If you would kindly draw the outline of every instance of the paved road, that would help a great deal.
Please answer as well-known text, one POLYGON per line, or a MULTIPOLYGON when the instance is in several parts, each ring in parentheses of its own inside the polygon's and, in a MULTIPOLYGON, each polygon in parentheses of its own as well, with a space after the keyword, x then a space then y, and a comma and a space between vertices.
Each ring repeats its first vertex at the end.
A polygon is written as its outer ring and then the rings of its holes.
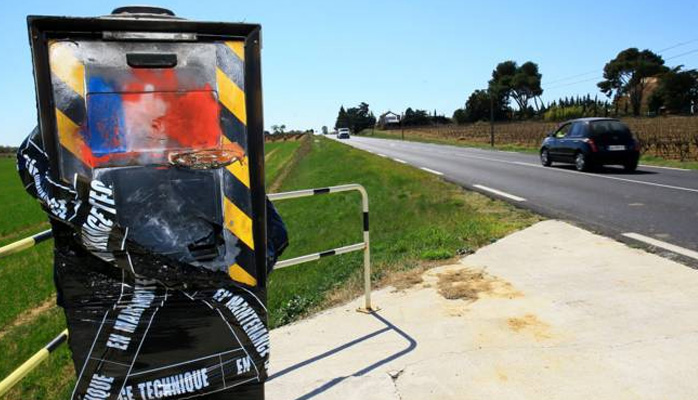
POLYGON ((680 254, 683 260, 698 261, 698 171, 692 171, 645 166, 640 166, 636 173, 624 173, 621 168, 608 167, 593 173, 579 173, 571 166, 560 164, 547 168, 541 166, 536 155, 393 140, 355 137, 341 142, 429 171, 468 188, 530 208, 545 215, 571 220, 593 229, 629 242, 641 242, 672 254, 680 254))

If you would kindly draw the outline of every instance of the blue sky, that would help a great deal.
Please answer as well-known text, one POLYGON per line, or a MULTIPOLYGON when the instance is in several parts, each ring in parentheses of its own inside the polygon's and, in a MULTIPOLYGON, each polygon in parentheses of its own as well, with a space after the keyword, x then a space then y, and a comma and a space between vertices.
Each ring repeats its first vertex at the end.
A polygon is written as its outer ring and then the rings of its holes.
MULTIPOLYGON (((323 125, 333 126, 339 105, 352 106, 364 100, 377 115, 388 109, 399 112, 410 106, 449 115, 462 105, 473 90, 485 87, 495 64, 508 59, 523 62, 529 60, 538 63, 543 76, 544 100, 549 101, 565 95, 598 93, 595 84, 605 63, 626 47, 648 48, 670 58, 666 64, 698 68, 698 1, 562 1, 488 2, 449 1, 282 1, 170 1, 150 0, 145 3, 167 6, 183 17, 201 20, 258 22, 263 26, 263 70, 265 125, 284 124, 289 128, 319 128, 323 125)), ((122 1, 43 1, 23 0, 3 3, 0 9, 0 49, 4 59, 0 66, 0 119, 3 123, 0 144, 17 145, 36 123, 35 99, 25 18, 28 14, 85 16, 106 15, 115 7, 129 3, 122 1)))

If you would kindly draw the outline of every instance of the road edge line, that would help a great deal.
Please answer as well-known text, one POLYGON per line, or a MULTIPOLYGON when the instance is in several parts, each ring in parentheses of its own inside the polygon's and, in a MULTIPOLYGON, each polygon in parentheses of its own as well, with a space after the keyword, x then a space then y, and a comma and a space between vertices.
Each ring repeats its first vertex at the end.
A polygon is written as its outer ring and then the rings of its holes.
POLYGON ((679 246, 656 239, 640 234, 632 232, 621 233, 622 235, 628 238, 666 250, 691 258, 698 260, 698 252, 679 246))
POLYGON ((474 187, 491 193, 519 202, 523 202, 527 199, 512 194, 495 189, 482 185, 476 184, 472 186, 474 187))
POLYGON ((425 167, 420 167, 421 170, 434 174, 440 176, 442 176, 445 175, 441 172, 425 167))

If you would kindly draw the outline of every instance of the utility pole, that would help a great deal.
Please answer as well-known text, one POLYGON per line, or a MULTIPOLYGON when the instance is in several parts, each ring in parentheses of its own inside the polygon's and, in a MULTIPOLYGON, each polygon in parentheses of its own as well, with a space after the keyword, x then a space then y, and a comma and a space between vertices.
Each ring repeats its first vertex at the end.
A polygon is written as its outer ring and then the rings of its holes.
POLYGON ((401 133, 401 137, 403 141, 405 140, 404 135, 404 127, 403 123, 404 113, 401 113, 400 121, 401 133))
POLYGON ((492 86, 490 85, 488 89, 489 93, 490 101, 490 143, 491 147, 494 147, 494 100, 492 90, 492 86))

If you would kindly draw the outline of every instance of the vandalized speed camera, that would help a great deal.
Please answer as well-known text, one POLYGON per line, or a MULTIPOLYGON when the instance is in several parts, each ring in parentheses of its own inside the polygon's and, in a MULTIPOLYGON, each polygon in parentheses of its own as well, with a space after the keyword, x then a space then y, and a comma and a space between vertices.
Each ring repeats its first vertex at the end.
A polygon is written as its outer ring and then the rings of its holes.
POLYGON ((91 18, 29 16, 28 21, 36 86, 39 126, 19 151, 19 173, 50 216, 55 240, 55 272, 59 303, 65 309, 77 379, 73 399, 119 399, 188 398, 227 392, 227 398, 263 399, 263 383, 267 376, 269 349, 266 308, 267 257, 260 57, 260 25, 188 21, 167 10, 151 7, 123 7, 106 16, 91 18))

